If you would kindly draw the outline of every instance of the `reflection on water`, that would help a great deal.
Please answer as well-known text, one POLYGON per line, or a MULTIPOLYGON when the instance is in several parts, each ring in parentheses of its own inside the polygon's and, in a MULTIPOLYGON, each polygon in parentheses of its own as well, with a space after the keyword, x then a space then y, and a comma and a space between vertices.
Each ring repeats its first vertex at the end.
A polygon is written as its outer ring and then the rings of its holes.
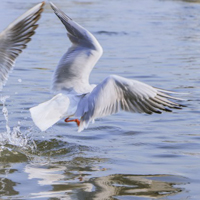
POLYGON ((8 196, 17 195, 20 193, 14 189, 14 185, 15 187, 17 183, 14 182, 8 178, 8 175, 15 172, 15 170, 11 170, 10 168, 11 167, 7 165, 3 165, 1 161, 0 170, 0 196, 8 196))
POLYGON ((153 175, 115 174, 110 174, 110 170, 99 166, 107 161, 106 159, 90 156, 94 149, 87 146, 79 145, 62 141, 63 140, 51 139, 53 140, 40 141, 36 141, 38 149, 33 152, 20 149, 12 149, 12 151, 6 148, 2 150, 0 160, 1 164, 0 173, 0 196, 12 196, 14 200, 20 197, 21 184, 18 182, 20 174, 22 181, 25 176, 30 186, 33 184, 34 188, 29 187, 23 194, 29 198, 52 198, 56 197, 62 199, 67 199, 90 200, 88 199, 101 200, 114 199, 117 197, 134 197, 132 196, 151 198, 161 198, 177 194, 184 191, 183 186, 188 183, 188 179, 180 176, 159 174, 153 175), (23 162, 28 162, 31 164, 20 164, 23 162), (109 174, 98 176, 102 173, 109 174))
POLYGON ((182 177, 177 176, 163 175, 126 175, 119 174, 115 175, 111 175, 106 177, 100 177, 93 180, 93 182, 96 188, 95 197, 95 199, 110 199, 111 197, 118 196, 136 196, 140 197, 159 198, 164 197, 175 194, 179 192, 182 192, 183 189, 179 187, 173 187, 186 183, 186 179, 182 177))
POLYGON ((27 165, 24 171, 29 174, 28 177, 28 179, 32 179, 35 178, 39 179, 38 182, 38 184, 42 186, 45 185, 49 185, 56 184, 56 182, 65 178, 66 177, 62 174, 59 174, 63 171, 66 170, 66 167, 62 166, 55 167, 50 169, 46 168, 37 167, 35 166, 27 165))
POLYGON ((38 185, 43 186, 47 186, 51 185, 52 189, 48 191, 44 191, 37 193, 32 192, 31 194, 34 198, 55 197, 55 195, 60 198, 63 197, 68 199, 72 199, 73 195, 77 193, 80 190, 86 192, 91 192, 92 186, 92 184, 88 183, 81 183, 76 181, 79 181, 79 173, 75 174, 71 171, 69 166, 69 170, 67 166, 68 165, 62 165, 65 163, 62 163, 61 166, 57 165, 53 166, 49 170, 49 167, 44 166, 43 168, 35 166, 29 165, 26 166, 24 171, 29 174, 28 175, 28 179, 37 179, 38 181, 38 185))
MULTIPOLYGON (((47 198, 54 197, 68 199, 85 199, 102 200, 113 199, 117 197, 121 197, 126 196, 132 197, 136 196, 138 197, 155 198, 161 198, 173 195, 182 192, 184 189, 181 187, 189 181, 185 178, 180 176, 162 175, 138 175, 116 174, 94 178, 87 178, 91 172, 86 171, 86 167, 83 175, 85 179, 80 179, 80 174, 74 171, 70 171, 70 167, 65 163, 55 164, 50 168, 46 166, 42 166, 26 165, 23 171, 28 174, 29 184, 31 180, 37 180, 37 184, 42 187, 47 186, 43 191, 34 192, 30 192, 29 197, 32 198, 47 198), (51 188, 47 187, 51 185, 51 188)), ((0 183, 1 193, 7 196, 12 195, 17 195, 18 193, 14 188, 18 184, 6 178, 1 178, 0 183)), ((14 171, 8 170, 0 173, 5 174, 9 177, 9 173, 14 173, 14 171)))
POLYGON ((0 196, 11 196, 19 194, 20 193, 14 190, 14 186, 16 186, 16 183, 15 183, 9 179, 5 178, 0 178, 0 196))

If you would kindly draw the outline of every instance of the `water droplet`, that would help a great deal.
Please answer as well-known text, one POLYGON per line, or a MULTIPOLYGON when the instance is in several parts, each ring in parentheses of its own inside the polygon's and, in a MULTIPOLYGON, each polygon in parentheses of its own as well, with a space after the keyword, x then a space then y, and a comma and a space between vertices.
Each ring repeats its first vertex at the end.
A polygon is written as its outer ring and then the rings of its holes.
POLYGON ((29 133, 22 133, 20 129, 21 122, 19 121, 18 120, 17 126, 13 127, 12 131, 9 125, 8 111, 6 105, 5 105, 7 97, 8 98, 10 97, 6 96, 5 97, 1 97, 0 100, 3 104, 2 112, 4 116, 6 123, 6 132, 4 132, 0 133, 0 153, 6 144, 10 144, 14 146, 22 147, 24 149, 30 149, 33 151, 37 149, 37 146, 29 133))

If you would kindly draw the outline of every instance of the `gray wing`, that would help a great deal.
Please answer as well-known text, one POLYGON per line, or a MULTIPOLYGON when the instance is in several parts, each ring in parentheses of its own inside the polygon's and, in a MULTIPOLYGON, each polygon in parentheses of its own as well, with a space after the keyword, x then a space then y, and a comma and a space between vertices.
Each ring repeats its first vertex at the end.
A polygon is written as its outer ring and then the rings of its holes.
POLYGON ((161 113, 161 111, 166 111, 170 112, 172 110, 169 108, 176 108, 178 109, 182 106, 167 99, 182 100, 177 98, 169 96, 167 93, 171 92, 151 87, 151 86, 141 82, 129 79, 124 78, 116 75, 111 75, 98 85, 94 89, 91 93, 86 95, 79 103, 78 108, 76 112, 76 116, 81 118, 81 122, 79 127, 79 131, 81 131, 88 126, 89 123, 97 118, 116 113, 121 110, 129 112, 142 113, 152 114, 153 113, 161 113))
POLYGON ((51 2, 51 6, 55 13, 64 25, 68 33, 67 34, 69 38, 72 43, 72 45, 68 50, 63 56, 60 61, 54 73, 52 89, 55 91, 65 90, 69 90, 74 89, 78 93, 84 93, 88 92, 89 84, 89 76, 91 71, 98 60, 101 56, 103 51, 102 48, 94 36, 88 31, 75 22, 63 12, 59 9, 51 2))
POLYGON ((26 48, 26 44, 31 40, 31 36, 36 32, 34 30, 39 26, 35 24, 39 19, 43 10, 44 2, 38 4, 26 12, 12 23, 3 31, 0 34, 0 90, 1 92, 3 86, 8 78, 8 75, 10 71, 13 67, 15 62, 16 57, 21 53, 24 48, 26 48))

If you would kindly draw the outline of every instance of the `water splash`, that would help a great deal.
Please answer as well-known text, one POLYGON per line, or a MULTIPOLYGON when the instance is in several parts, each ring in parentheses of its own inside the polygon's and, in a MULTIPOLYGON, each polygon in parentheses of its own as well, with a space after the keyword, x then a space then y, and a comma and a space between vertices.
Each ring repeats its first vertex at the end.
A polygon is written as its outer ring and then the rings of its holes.
POLYGON ((2 112, 4 116, 6 123, 6 131, 1 133, 0 134, 0 152, 1 150, 2 152, 6 145, 11 145, 16 147, 16 146, 26 150, 28 149, 29 150, 34 151, 38 148, 37 147, 34 141, 31 137, 31 130, 28 130, 26 133, 22 133, 20 129, 20 122, 18 122, 17 126, 13 127, 13 129, 11 129, 9 125, 8 110, 6 106, 6 100, 10 97, 8 96, 4 96, 0 98, 0 102, 1 101, 3 105, 2 112))

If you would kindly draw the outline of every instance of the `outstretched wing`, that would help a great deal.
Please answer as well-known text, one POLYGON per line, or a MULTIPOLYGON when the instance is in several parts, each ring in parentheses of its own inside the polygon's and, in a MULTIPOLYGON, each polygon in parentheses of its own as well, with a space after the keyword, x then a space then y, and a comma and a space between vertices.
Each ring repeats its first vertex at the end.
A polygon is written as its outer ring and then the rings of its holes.
POLYGON ((0 33, 0 92, 2 89, 3 85, 5 85, 5 83, 8 77, 9 71, 12 69, 15 62, 16 57, 21 53, 24 48, 26 48, 26 44, 31 40, 31 36, 36 32, 34 30, 39 26, 35 24, 39 19, 43 10, 44 2, 38 4, 26 12, 7 27, 4 31, 0 33))
POLYGON ((72 45, 68 50, 63 56, 60 61, 54 73, 52 89, 55 91, 65 90, 69 90, 74 89, 78 93, 85 93, 90 91, 86 88, 89 88, 89 76, 91 71, 98 60, 101 56, 103 51, 102 48, 94 36, 88 31, 75 22, 59 9, 51 2, 51 6, 55 13, 64 25, 68 32, 67 34, 69 38, 72 43, 72 45))
POLYGON ((168 91, 166 91, 152 87, 151 86, 141 82, 129 79, 124 78, 116 75, 111 75, 98 85, 94 89, 91 93, 86 95, 79 103, 78 108, 76 112, 76 116, 81 118, 81 122, 79 127, 79 131, 81 131, 88 126, 89 122, 93 121, 94 119, 109 115, 116 113, 120 110, 131 112, 152 114, 153 113, 161 113, 161 110, 171 112, 170 108, 176 108, 178 109, 182 106, 169 100, 170 99, 181 100, 170 96, 165 93, 171 93, 168 91))

